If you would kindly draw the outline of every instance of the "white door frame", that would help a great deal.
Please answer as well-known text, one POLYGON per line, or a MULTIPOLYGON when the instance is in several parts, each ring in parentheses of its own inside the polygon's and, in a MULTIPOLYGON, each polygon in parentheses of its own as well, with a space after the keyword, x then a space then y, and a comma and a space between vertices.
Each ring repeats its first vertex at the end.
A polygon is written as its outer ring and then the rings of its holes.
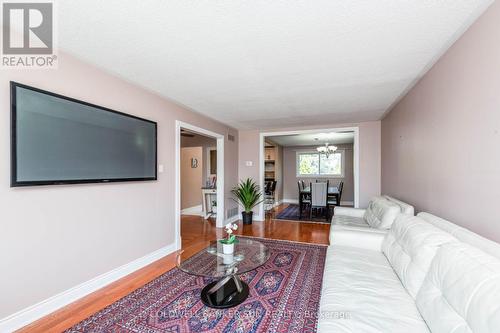
POLYGON ((225 135, 210 131, 182 121, 176 120, 175 137, 175 224, 176 246, 177 250, 181 248, 181 180, 180 170, 181 156, 181 128, 203 135, 215 138, 217 142, 217 206, 216 227, 223 227, 225 218, 225 209, 224 205, 225 201, 224 190, 224 147, 225 135))
MULTIPOLYGON (((265 137, 302 134, 316 134, 328 132, 344 132, 349 131, 354 132, 353 158, 354 172, 354 207, 359 208, 359 158, 360 154, 359 135, 359 127, 343 127, 341 128, 325 128, 301 130, 274 132, 264 132, 260 133, 259 152, 259 161, 260 187, 264 189, 264 162, 265 152, 264 141, 265 137)), ((263 220, 265 215, 264 212, 264 204, 259 204, 259 220, 263 220)))

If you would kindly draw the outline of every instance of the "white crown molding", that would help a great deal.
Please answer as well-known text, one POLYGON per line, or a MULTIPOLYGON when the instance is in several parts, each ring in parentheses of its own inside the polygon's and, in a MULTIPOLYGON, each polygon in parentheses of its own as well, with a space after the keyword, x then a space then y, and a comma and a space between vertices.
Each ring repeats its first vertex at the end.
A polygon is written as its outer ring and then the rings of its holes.
POLYGON ((174 252, 176 247, 175 244, 171 244, 147 255, 110 271, 78 285, 22 310, 0 320, 0 332, 12 332, 25 326, 69 304, 118 280, 123 277, 132 273, 174 252))

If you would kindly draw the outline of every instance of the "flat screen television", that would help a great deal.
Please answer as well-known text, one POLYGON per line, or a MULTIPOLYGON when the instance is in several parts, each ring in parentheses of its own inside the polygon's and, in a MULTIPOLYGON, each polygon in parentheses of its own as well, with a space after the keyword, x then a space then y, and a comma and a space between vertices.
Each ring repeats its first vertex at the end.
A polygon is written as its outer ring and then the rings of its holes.
POLYGON ((78 100, 11 81, 11 187, 24 186, 71 184, 82 183, 96 183, 157 180, 157 123, 78 100))

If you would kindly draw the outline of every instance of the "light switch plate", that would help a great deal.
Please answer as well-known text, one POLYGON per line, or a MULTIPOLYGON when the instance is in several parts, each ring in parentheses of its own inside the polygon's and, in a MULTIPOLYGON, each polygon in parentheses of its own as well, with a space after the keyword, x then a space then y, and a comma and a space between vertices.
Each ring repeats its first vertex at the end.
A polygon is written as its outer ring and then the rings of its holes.
POLYGON ((245 164, 248 168, 249 167, 253 166, 253 161, 246 161, 245 164))
POLYGON ((164 171, 164 165, 160 164, 158 167, 158 171, 159 173, 163 173, 164 171))

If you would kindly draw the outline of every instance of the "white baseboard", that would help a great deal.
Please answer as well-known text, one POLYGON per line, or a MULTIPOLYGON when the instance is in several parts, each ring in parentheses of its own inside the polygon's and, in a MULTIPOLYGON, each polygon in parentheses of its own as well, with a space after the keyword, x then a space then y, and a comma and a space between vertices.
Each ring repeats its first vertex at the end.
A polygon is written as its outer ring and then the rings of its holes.
POLYGON ((239 215, 234 215, 233 217, 226 219, 225 224, 232 223, 234 223, 239 220, 239 215))
POLYGON ((300 203, 299 202, 298 199, 283 199, 283 203, 296 204, 300 203))
POLYGON ((58 294, 0 320, 0 332, 12 332, 25 326, 65 306, 93 292, 98 290, 123 277, 141 268, 146 266, 155 261, 175 251, 175 244, 171 244, 149 254, 101 275, 58 294))
POLYGON ((182 211, 181 209, 181 215, 190 215, 203 216, 203 210, 202 205, 197 205, 199 206, 195 206, 183 209, 182 211))

